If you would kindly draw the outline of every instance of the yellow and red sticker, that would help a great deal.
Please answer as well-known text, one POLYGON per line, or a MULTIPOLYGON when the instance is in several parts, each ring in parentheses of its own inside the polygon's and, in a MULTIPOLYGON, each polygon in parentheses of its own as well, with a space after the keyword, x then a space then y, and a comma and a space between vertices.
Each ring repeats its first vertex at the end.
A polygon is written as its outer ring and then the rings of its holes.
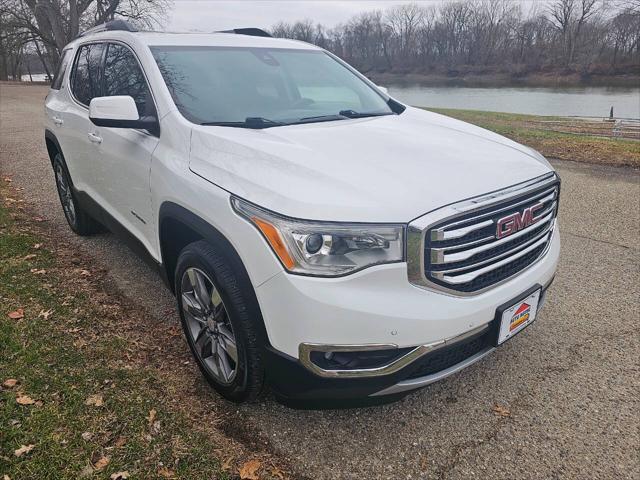
POLYGON ((515 329, 520 325, 525 322, 529 319, 531 310, 531 306, 527 303, 523 303, 516 311, 512 317, 510 322, 509 331, 513 331, 515 329))

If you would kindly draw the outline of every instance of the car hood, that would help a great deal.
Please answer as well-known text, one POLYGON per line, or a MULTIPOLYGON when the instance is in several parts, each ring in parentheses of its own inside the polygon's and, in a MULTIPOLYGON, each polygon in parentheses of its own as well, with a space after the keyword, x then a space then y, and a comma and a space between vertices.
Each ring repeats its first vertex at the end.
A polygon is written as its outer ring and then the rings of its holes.
POLYGON ((191 138, 190 169, 199 176, 244 199, 281 214, 305 219, 368 222, 407 222, 429 211, 454 202, 500 189, 544 174, 552 170, 549 164, 532 150, 491 132, 444 116, 414 108, 408 108, 402 114, 386 116, 269 128, 260 130, 211 126, 194 126, 191 138))

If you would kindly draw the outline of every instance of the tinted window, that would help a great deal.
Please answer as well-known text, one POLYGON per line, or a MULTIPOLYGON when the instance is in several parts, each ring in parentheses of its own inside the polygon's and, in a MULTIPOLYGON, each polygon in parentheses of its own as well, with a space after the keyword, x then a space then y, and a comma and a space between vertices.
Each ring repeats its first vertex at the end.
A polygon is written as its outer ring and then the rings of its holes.
POLYGON ((63 50, 62 56, 60 60, 57 72, 55 76, 51 85, 52 89, 58 90, 61 88, 63 79, 68 65, 71 59, 71 49, 63 50))
POLYGON ((109 44, 106 57, 104 73, 105 77, 105 96, 125 95, 130 96, 134 99, 140 116, 151 115, 153 112, 153 103, 150 97, 150 93, 143 73, 134 55, 127 47, 117 44, 109 44))
POLYGON ((362 80, 334 58, 319 50, 304 50, 232 47, 186 47, 152 47, 152 52, 177 107, 185 117, 196 123, 225 122, 241 122, 250 117, 261 117, 285 123, 293 123, 302 119, 336 115, 341 111, 348 110, 379 115, 392 113, 386 101, 362 80))
POLYGON ((74 67, 72 78, 72 90, 74 95, 79 102, 88 106, 92 98, 101 96, 101 91, 100 66, 104 44, 92 44, 80 47, 74 67))

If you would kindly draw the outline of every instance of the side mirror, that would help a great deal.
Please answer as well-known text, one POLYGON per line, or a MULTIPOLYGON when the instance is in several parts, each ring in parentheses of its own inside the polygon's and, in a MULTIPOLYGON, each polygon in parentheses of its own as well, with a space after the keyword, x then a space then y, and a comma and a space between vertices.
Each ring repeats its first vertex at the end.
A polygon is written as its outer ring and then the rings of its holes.
POLYGON ((89 117, 92 123, 98 126, 116 128, 122 128, 145 129, 156 135, 159 129, 158 119, 152 116, 139 117, 136 105, 134 99, 130 96, 109 96, 107 97, 96 97, 91 100, 89 107, 89 117))
POLYGON ((388 89, 386 87, 377 85, 377 88, 386 95, 389 96, 388 89))

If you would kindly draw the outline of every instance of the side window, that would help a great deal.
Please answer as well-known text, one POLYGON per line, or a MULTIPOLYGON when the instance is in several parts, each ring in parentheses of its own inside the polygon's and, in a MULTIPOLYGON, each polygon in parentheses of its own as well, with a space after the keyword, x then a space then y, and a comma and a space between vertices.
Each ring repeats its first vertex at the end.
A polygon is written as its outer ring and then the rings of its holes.
POLYGON ((104 46, 103 44, 91 44, 80 47, 75 62, 71 80, 72 91, 77 100, 84 105, 88 106, 92 98, 101 96, 101 87, 100 68, 104 46))
POLYGON ((58 90, 61 88, 63 79, 69 63, 71 59, 72 49, 67 49, 63 51, 56 74, 51 85, 51 89, 58 90))
POLYGON ((135 101, 140 117, 144 116, 154 114, 154 106, 146 80, 135 56, 130 49, 125 46, 118 44, 109 44, 106 57, 104 73, 105 77, 105 96, 127 95, 132 97, 135 101))

